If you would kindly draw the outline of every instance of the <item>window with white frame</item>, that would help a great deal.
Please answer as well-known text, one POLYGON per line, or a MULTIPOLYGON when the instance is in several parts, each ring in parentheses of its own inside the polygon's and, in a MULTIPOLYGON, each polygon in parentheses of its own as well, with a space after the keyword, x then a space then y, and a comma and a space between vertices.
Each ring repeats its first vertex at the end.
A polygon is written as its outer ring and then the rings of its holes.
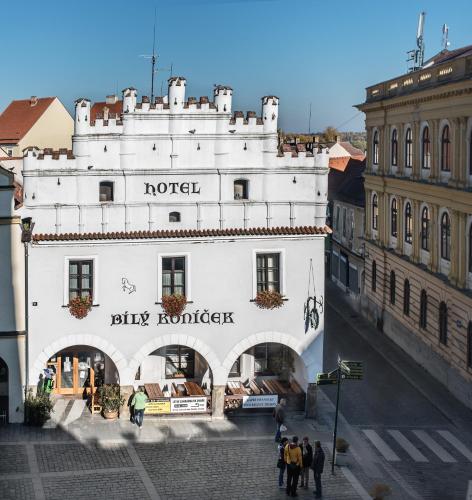
POLYGON ((71 300, 77 297, 90 298, 92 304, 97 305, 98 299, 98 261, 96 256, 66 256, 64 262, 64 276, 63 299, 63 305, 67 306, 71 300))
POLYGON ((174 254, 159 254, 158 257, 158 302, 161 302, 163 296, 175 294, 181 295, 185 295, 187 301, 191 301, 190 258, 190 253, 176 253, 174 254))
POLYGON ((279 292, 281 291, 280 280, 280 253, 258 253, 256 257, 257 292, 266 291, 274 291, 279 292))

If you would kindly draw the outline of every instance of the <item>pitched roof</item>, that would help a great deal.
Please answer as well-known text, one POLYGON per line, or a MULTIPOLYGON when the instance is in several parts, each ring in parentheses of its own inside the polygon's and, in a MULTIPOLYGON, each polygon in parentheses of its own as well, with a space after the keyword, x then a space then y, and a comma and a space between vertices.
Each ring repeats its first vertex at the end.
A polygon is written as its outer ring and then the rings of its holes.
POLYGON ((365 169, 365 161, 360 164, 351 166, 348 173, 338 187, 337 191, 334 194, 332 198, 362 207, 365 207, 365 201, 364 178, 363 173, 365 169))
POLYGON ((238 236, 293 235, 326 235, 331 233, 331 229, 327 226, 320 227, 312 226, 297 226, 299 227, 252 228, 244 229, 240 228, 224 229, 216 229, 194 230, 196 229, 142 231, 124 232, 94 233, 34 234, 33 241, 66 241, 89 240, 120 240, 143 239, 187 238, 231 236, 231 237, 238 236))
POLYGON ((422 69, 425 69, 434 65, 442 63, 456 59, 462 57, 468 56, 472 54, 472 44, 467 46, 452 50, 445 49, 441 51, 434 56, 428 59, 424 64, 422 69))
POLYGON ((341 141, 340 144, 349 154, 353 158, 363 160, 365 157, 365 153, 361 150, 352 145, 349 141, 341 141))
POLYGON ((56 98, 54 97, 46 97, 44 98, 37 98, 35 102, 31 99, 17 100, 12 101, 0 116, 0 142, 9 142, 16 143, 24 137, 56 98), (36 102, 35 105, 31 103, 36 102))
POLYGON ((109 111, 110 116, 114 114, 119 117, 122 111, 123 104, 122 100, 118 100, 113 103, 107 103, 106 101, 96 102, 92 105, 91 110, 91 114, 90 118, 91 122, 95 121, 97 117, 102 118, 105 106, 109 111))

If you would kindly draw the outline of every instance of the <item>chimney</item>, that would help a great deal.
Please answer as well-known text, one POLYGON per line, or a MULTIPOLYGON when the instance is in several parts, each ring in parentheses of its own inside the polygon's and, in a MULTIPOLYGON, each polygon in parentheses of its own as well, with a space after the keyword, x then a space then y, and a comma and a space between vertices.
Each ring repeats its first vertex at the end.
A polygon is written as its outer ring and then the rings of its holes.
POLYGON ((106 104, 114 104, 118 101, 118 97, 114 94, 112 95, 107 95, 106 98, 106 104))
POLYGON ((31 96, 30 99, 30 106, 32 107, 36 105, 37 105, 38 100, 37 96, 31 96))
POLYGON ((103 109, 103 119, 104 121, 108 121, 109 117, 109 109, 106 105, 103 109))
POLYGON ((336 143, 340 143, 341 141, 341 137, 340 135, 336 135, 335 138, 336 143))

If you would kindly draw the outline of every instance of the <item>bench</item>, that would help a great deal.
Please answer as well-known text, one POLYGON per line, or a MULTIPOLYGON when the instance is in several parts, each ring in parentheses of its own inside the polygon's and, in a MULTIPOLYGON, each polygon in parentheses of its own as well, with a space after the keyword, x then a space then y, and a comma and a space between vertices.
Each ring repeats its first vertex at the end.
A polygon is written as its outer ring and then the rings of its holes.
POLYGON ((145 390, 149 399, 152 400, 156 400, 164 397, 164 395, 158 383, 153 383, 151 384, 144 384, 145 390))
POLYGON ((188 396, 204 396, 206 395, 204 391, 199 385, 194 382, 185 382, 184 385, 188 396))

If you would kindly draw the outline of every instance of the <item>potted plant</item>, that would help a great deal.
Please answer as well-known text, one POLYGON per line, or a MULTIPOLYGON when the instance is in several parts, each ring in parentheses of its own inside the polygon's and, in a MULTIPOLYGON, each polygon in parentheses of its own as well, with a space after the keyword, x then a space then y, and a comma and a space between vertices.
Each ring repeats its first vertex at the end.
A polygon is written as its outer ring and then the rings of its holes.
POLYGON ((350 445, 344 438, 336 438, 336 442, 335 449, 336 450, 335 457, 335 464, 339 466, 344 466, 348 465, 348 457, 347 452, 350 445))
POLYGON ((174 378, 185 378, 185 373, 181 370, 177 370, 174 374, 174 378))
POLYGON ((162 307, 164 311, 167 315, 171 317, 176 316, 180 316, 184 310, 187 304, 187 300, 185 296, 180 294, 172 294, 168 295, 164 295, 162 298, 162 307))
POLYGON ((262 309, 271 309, 280 308, 283 304, 283 295, 276 291, 265 290, 257 293, 256 297, 254 301, 257 306, 262 309))
POLYGON ((374 485, 369 493, 373 500, 382 500, 391 494, 392 492, 389 486, 385 484, 379 483, 378 483, 374 485))
POLYGON ((25 424, 32 426, 42 426, 46 421, 50 419, 51 412, 53 411, 53 402, 47 394, 38 394, 34 396, 31 389, 29 389, 24 404, 25 424))
POLYGON ((91 309, 92 303, 90 296, 82 297, 78 296, 71 299, 70 300, 68 305, 70 314, 78 319, 83 319, 88 314, 91 309))
POLYGON ((125 399, 121 396, 119 384, 104 384, 98 388, 100 405, 101 405, 104 418, 109 419, 114 419, 118 417, 121 406, 125 403, 125 399))

